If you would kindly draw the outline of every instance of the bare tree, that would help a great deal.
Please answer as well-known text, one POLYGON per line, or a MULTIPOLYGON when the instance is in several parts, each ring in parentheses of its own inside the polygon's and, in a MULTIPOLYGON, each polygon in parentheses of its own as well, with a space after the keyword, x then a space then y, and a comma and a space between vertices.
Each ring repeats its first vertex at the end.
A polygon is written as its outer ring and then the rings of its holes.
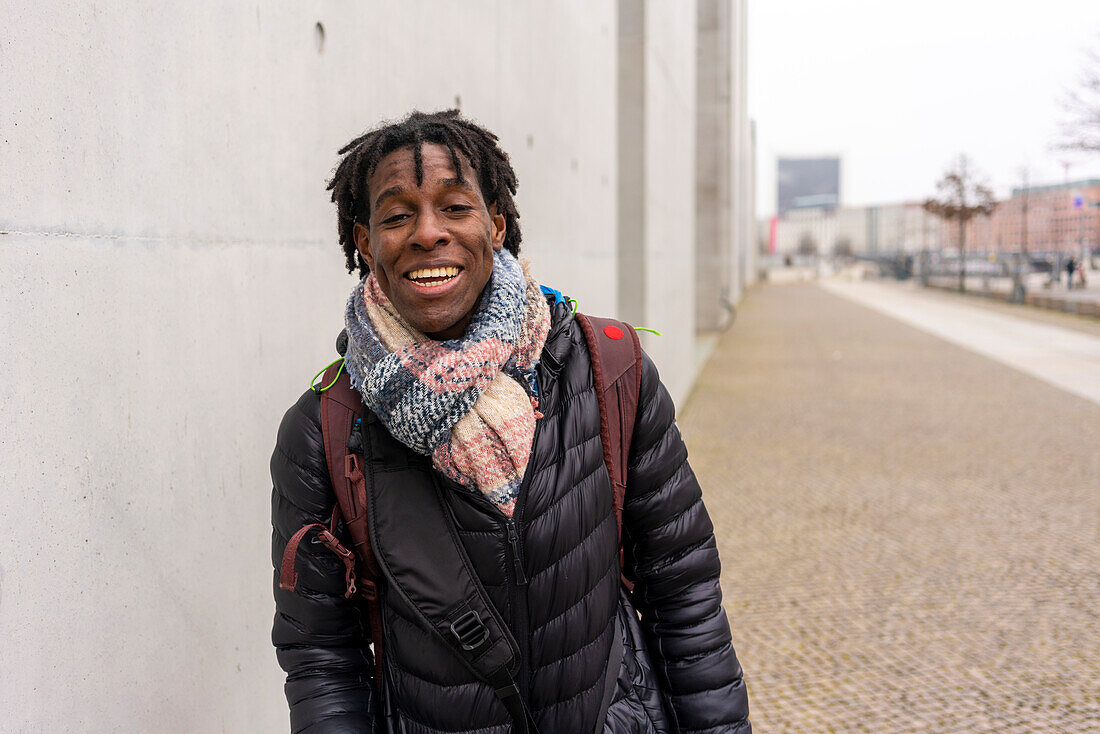
POLYGON ((1061 124, 1061 138, 1053 147, 1059 150, 1076 151, 1095 154, 1100 153, 1100 52, 1091 49, 1086 55, 1085 66, 1078 80, 1077 87, 1068 93, 1063 102, 1063 106, 1069 118, 1061 124))
POLYGON ((956 223, 958 227, 959 241, 959 292, 965 292, 966 250, 966 227, 969 221, 976 216, 991 216, 997 204, 989 187, 979 182, 968 158, 965 154, 961 154, 956 162, 944 175, 937 184, 938 198, 928 198, 923 204, 924 210, 947 221, 956 223))

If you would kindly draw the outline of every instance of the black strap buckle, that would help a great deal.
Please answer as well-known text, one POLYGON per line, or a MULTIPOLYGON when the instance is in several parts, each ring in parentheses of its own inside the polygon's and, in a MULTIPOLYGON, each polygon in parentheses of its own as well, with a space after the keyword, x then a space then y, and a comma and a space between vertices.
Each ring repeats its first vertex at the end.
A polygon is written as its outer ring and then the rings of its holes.
POLYGON ((469 610, 449 625, 450 630, 464 650, 471 651, 477 649, 489 638, 489 631, 476 610, 469 610))

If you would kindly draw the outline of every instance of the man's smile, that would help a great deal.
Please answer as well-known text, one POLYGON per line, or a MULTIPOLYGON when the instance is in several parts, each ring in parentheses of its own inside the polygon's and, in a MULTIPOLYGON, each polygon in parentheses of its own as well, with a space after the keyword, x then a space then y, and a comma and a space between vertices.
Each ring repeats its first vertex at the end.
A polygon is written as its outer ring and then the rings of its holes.
POLYGON ((447 267, 424 268, 411 271, 405 275, 405 278, 420 288, 427 289, 437 288, 451 281, 461 272, 461 268, 454 266, 445 266, 447 267))

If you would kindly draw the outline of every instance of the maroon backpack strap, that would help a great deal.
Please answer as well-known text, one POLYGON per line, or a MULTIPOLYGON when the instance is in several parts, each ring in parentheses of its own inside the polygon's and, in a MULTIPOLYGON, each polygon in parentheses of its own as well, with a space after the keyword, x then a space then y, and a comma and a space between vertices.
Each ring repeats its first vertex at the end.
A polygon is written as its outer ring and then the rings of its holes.
MULTIPOLYGON (((585 336, 589 351, 600 414, 600 431, 605 463, 612 481, 613 499, 620 544, 620 562, 622 562, 622 515, 625 496, 630 448, 640 391, 641 371, 641 347, 636 331, 629 325, 617 320, 592 317, 578 313, 575 317, 585 336)), ((628 588, 632 585, 624 578, 628 588)))
POLYGON ((338 362, 327 370, 320 384, 329 384, 328 388, 321 390, 321 421, 326 460, 336 500, 328 527, 320 523, 312 523, 301 528, 290 539, 284 551, 280 569, 280 588, 292 591, 296 589, 298 578, 295 567, 298 548, 307 533, 315 529, 321 543, 344 561, 346 572, 346 599, 359 594, 366 603, 375 658, 375 685, 381 685, 383 640, 378 584, 381 575, 371 547, 367 520, 365 479, 359 458, 347 446, 355 424, 364 411, 360 395, 351 387, 348 375, 342 371, 342 364, 338 362), (348 550, 334 535, 341 516, 344 520, 355 550, 348 550))
POLYGON ((347 586, 345 597, 350 599, 356 592, 356 583, 355 560, 353 553, 343 546, 330 530, 320 523, 314 523, 305 526, 298 530, 292 537, 285 548, 280 569, 280 588, 292 591, 297 587, 298 576, 294 567, 298 548, 306 533, 312 530, 317 530, 320 542, 327 548, 341 558, 345 565, 346 582, 347 586))
POLYGON ((327 463, 338 507, 352 540, 354 555, 359 561, 358 591, 366 603, 375 660, 375 684, 381 686, 382 681, 383 642, 381 614, 378 592, 380 573, 370 540, 368 523, 365 479, 359 455, 349 451, 348 442, 356 421, 361 419, 364 409, 361 397, 352 387, 341 361, 328 368, 320 383, 329 386, 321 392, 321 423, 327 463))

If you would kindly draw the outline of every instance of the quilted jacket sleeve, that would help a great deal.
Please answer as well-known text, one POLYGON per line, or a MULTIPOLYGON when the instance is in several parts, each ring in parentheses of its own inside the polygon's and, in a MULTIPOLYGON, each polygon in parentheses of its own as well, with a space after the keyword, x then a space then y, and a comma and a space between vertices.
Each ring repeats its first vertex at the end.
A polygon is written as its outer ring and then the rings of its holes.
POLYGON ((279 664, 287 673, 285 692, 290 708, 291 732, 306 734, 348 734, 374 731, 374 695, 372 685, 372 661, 366 642, 360 612, 355 602, 345 599, 344 565, 309 533, 299 546, 297 557, 298 584, 296 591, 286 591, 279 588, 279 573, 283 552, 290 537, 305 524, 328 523, 336 500, 326 468, 319 413, 319 398, 308 391, 284 416, 270 465, 273 484, 272 503, 272 554, 276 611, 272 634, 279 664))
POLYGON ((634 594, 652 658, 679 732, 749 732, 747 692, 731 641, 731 632, 721 603, 720 564, 712 524, 702 500, 701 489, 687 461, 687 451, 674 420, 675 407, 649 356, 643 356, 641 391, 632 444, 624 514, 624 539, 627 556, 627 573, 637 579, 634 594))

